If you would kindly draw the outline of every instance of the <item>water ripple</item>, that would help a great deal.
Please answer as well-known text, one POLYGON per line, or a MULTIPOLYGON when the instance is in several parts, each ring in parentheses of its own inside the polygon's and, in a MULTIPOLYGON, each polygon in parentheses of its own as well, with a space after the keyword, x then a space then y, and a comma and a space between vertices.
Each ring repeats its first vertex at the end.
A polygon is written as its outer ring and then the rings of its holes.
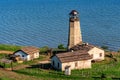
POLYGON ((68 35, 69 19, 69 15, 68 15, 71 10, 74 9, 78 10, 80 13, 81 28, 84 42, 85 41, 99 46, 107 45, 110 49, 117 50, 120 48, 120 22, 120 6, 117 2, 114 6, 115 1, 113 2, 112 3, 113 0, 106 1, 102 0, 98 2, 94 0, 94 3, 89 3, 86 1, 68 1, 64 0, 58 3, 58 1, 55 1, 55 3, 46 3, 48 2, 42 0, 37 2, 37 3, 32 0, 29 0, 33 2, 34 3, 27 5, 26 3, 22 2, 23 0, 19 2, 21 2, 21 4, 17 4, 11 3, 6 5, 1 3, 0 8, 0 43, 10 44, 19 45, 32 45, 40 47, 44 46, 57 47, 57 45, 61 43, 66 45, 67 46, 68 35))

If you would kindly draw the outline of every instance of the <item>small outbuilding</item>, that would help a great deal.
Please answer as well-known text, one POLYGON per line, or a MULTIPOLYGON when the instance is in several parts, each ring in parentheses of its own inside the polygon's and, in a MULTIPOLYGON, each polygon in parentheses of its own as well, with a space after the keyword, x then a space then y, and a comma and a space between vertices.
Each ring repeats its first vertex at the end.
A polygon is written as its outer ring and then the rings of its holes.
POLYGON ((61 53, 57 54, 52 57, 51 58, 51 64, 53 67, 53 68, 63 71, 65 71, 66 67, 69 66, 71 67, 69 67, 71 70, 76 69, 80 69, 91 68, 91 61, 92 57, 87 53, 82 53, 79 51, 74 51, 76 52, 71 52, 61 53))
POLYGON ((32 60, 36 58, 39 58, 39 48, 31 46, 26 46, 28 47, 23 47, 23 48, 13 53, 14 56, 19 56, 20 59, 24 61, 27 61, 32 60))

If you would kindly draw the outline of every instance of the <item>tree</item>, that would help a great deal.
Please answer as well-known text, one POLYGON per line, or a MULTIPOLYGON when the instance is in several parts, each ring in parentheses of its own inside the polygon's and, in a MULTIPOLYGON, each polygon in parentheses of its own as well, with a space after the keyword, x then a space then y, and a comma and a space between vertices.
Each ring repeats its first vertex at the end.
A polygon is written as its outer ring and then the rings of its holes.
POLYGON ((65 49, 65 48, 63 44, 59 44, 58 47, 58 49, 65 49))
POLYGON ((102 49, 107 50, 108 50, 108 46, 101 46, 102 49))
POLYGON ((40 48, 40 53, 46 53, 48 51, 49 47, 48 46, 44 46, 40 48))
POLYGON ((120 48, 119 50, 116 52, 120 52, 120 48))

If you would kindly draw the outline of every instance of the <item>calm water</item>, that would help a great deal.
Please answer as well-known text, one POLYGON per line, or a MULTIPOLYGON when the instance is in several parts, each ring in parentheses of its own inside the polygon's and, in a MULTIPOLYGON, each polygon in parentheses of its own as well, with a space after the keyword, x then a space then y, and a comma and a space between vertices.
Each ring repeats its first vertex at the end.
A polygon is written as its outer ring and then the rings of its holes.
POLYGON ((81 27, 83 39, 86 42, 88 42, 98 46, 102 46, 104 45, 109 46, 109 48, 113 50, 117 50, 120 49, 120 0, 0 0, 0 43, 3 44, 7 44, 22 45, 26 46, 27 45, 31 45, 40 47, 44 46, 57 47, 57 45, 61 43, 65 45, 66 46, 67 45, 68 35, 68 30, 69 24, 68 19, 69 21, 69 15, 68 15, 71 10, 75 9, 80 12, 81 27))

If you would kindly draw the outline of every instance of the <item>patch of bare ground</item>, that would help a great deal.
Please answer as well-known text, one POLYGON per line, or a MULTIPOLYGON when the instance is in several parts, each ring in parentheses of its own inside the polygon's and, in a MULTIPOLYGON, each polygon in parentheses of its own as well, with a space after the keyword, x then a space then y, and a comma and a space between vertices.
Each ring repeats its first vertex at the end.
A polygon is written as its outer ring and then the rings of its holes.
POLYGON ((30 66, 31 65, 26 65, 22 64, 22 65, 17 66, 12 69, 16 70, 23 69, 30 66))
MULTIPOLYGON (((20 65, 12 68, 15 70, 18 70, 23 69, 29 67, 31 67, 31 65, 28 65, 22 64, 20 65)), ((44 61, 39 61, 34 64, 35 65, 46 64, 51 62, 48 60, 44 61)))
POLYGON ((41 80, 43 79, 39 79, 33 76, 30 76, 16 73, 15 72, 2 69, 0 69, 0 76, 1 80, 3 76, 3 78, 7 78, 11 80, 41 80))
MULTIPOLYGON (((6 78, 10 80, 44 80, 36 77, 33 76, 35 75, 32 76, 21 74, 15 72, 10 70, 6 70, 2 68, 0 68, 0 80, 3 78, 4 79, 5 78, 6 80, 6 78)), ((40 55, 43 57, 44 57, 41 61, 37 60, 36 59, 34 64, 38 64, 43 63, 41 64, 46 63, 50 62, 49 61, 49 57, 44 55, 40 55)), ((31 67, 31 65, 25 64, 21 64, 12 68, 14 69, 12 70, 17 70, 24 69, 28 67, 31 67)), ((0 54, 13 54, 13 52, 11 51, 0 50, 0 54)))
POLYGON ((13 51, 10 51, 0 50, 0 54, 4 54, 2 53, 7 54, 13 54, 13 51))
POLYGON ((40 56, 45 57, 41 60, 34 60, 35 62, 29 65, 27 64, 23 64, 13 67, 14 70, 25 69, 23 68, 31 67, 31 65, 37 65, 50 63, 50 60, 48 56, 42 55, 40 56))

